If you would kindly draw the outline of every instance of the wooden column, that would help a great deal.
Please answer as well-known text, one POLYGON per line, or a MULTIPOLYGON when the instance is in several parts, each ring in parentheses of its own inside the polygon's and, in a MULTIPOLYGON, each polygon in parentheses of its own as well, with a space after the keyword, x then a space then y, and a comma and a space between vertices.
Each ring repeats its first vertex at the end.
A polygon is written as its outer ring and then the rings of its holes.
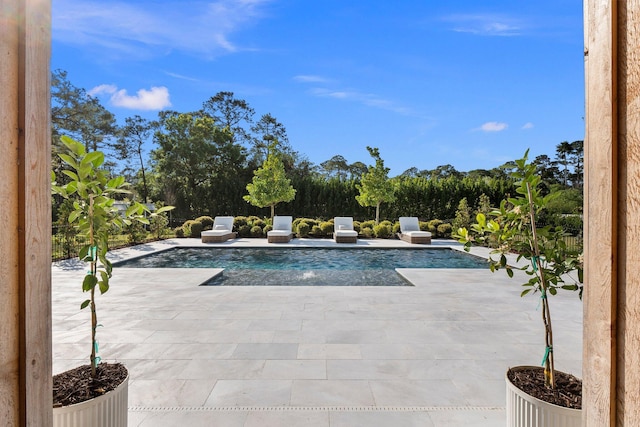
POLYGON ((587 0, 585 4, 586 137, 585 142, 585 264, 583 394, 583 425, 594 427, 636 425, 640 418, 640 124, 640 0, 619 1, 587 0))
POLYGON ((0 426, 50 426, 52 422, 51 357, 51 249, 50 146, 50 0, 0 0, 0 284, 0 426))

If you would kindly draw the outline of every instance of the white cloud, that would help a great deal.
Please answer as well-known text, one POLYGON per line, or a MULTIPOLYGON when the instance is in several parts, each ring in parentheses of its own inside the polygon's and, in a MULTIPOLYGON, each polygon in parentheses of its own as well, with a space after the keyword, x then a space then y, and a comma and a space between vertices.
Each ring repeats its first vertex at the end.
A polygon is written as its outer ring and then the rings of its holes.
POLYGON ((522 127, 523 130, 527 130, 532 129, 534 128, 534 124, 530 122, 526 122, 522 127))
POLYGON ((96 96, 103 94, 111 94, 109 99, 111 104, 117 107, 139 110, 161 110, 171 106, 170 97, 168 89, 164 86, 158 87, 153 87, 149 90, 143 89, 138 90, 136 95, 129 95, 125 89, 119 89, 114 85, 105 84, 94 87, 88 92, 89 95, 96 96))
POLYGON ((508 128, 508 124, 500 122, 486 122, 477 129, 486 132, 499 132, 504 130, 508 128))
POLYGON ((172 105, 169 99, 169 90, 165 87, 153 87, 149 90, 141 89, 137 91, 137 95, 128 95, 126 90, 122 89, 113 94, 111 98, 111 101, 114 106, 132 109, 147 110, 161 110, 172 105))
POLYGON ((117 91, 117 87, 114 85, 107 84, 103 84, 93 88, 87 92, 90 96, 94 97, 104 93, 111 94, 115 93, 117 91))
POLYGON ((225 53, 241 50, 231 39, 232 35, 251 25, 262 17, 262 6, 272 0, 225 0, 203 1, 194 0, 175 2, 146 2, 63 0, 56 0, 53 5, 52 36, 54 40, 74 45, 85 45, 94 48, 102 48, 102 55, 114 55, 127 56, 127 59, 164 55, 174 50, 204 55, 211 57, 225 53))
POLYGON ((496 14, 468 14, 464 15, 452 15, 442 18, 444 21, 453 23, 452 31, 461 32, 489 36, 516 36, 521 34, 524 28, 523 24, 520 20, 507 16, 496 14))

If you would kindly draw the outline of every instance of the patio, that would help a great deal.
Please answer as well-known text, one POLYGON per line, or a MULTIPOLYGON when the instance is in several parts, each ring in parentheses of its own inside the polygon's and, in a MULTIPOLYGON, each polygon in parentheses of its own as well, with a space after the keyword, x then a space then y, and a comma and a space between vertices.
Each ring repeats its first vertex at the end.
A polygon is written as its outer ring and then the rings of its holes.
MULTIPOLYGON (((501 426, 505 424, 505 394, 504 375, 508 366, 540 363, 545 350, 537 296, 519 297, 521 280, 487 270, 404 269, 400 272, 416 285, 411 287, 198 287, 218 269, 143 269, 115 268, 110 292, 98 298, 100 356, 103 361, 124 362, 130 372, 129 426, 257 426, 501 426)), ((87 363, 90 344, 89 312, 78 310, 83 297, 79 291, 84 268, 73 261, 53 265, 53 373, 87 363)), ((567 292, 551 298, 555 342, 556 368, 581 377, 582 351, 582 304, 576 294, 567 292)), ((125 259, 175 245, 238 246, 268 245, 266 239, 239 239, 219 244, 203 244, 197 239, 177 239, 116 251, 111 259, 125 259)), ((353 246, 411 246, 400 240, 361 240, 353 246)), ((295 239, 285 245, 337 245, 331 240, 295 239)), ((451 241, 434 241, 434 245, 459 246, 451 241)))

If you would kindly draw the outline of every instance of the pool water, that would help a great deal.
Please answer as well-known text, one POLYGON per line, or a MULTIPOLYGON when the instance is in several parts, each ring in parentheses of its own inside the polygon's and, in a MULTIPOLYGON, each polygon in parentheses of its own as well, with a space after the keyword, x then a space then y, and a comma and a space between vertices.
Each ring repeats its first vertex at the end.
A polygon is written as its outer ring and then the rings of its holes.
POLYGON ((403 286, 412 285, 395 272, 394 268, 486 268, 486 261, 477 257, 446 248, 406 249, 298 248, 173 248, 169 250, 114 264, 117 267, 142 268, 225 268, 224 272, 208 281, 205 285, 218 286, 252 286, 259 285, 282 286, 403 286))

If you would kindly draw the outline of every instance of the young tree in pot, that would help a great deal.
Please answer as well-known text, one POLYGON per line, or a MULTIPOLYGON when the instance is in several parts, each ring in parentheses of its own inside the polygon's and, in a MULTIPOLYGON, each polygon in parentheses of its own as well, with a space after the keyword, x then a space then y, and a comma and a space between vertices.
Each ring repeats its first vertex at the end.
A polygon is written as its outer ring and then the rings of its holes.
MULTIPOLYGON (((150 214, 145 205, 134 201, 123 216, 114 205, 115 200, 111 197, 117 194, 129 194, 124 177, 110 178, 106 170, 101 168, 104 162, 104 154, 98 151, 86 152, 84 145, 64 135, 61 140, 68 152, 58 155, 67 166, 62 172, 69 178, 69 182, 57 186, 52 172, 52 193, 73 201, 73 208, 67 220, 74 228, 78 236, 82 236, 86 242, 79 252, 79 259, 89 263, 89 268, 82 282, 82 290, 89 293, 89 297, 81 303, 80 309, 89 308, 91 313, 91 339, 90 366, 77 368, 76 373, 65 376, 78 384, 77 394, 69 396, 64 401, 56 403, 54 398, 54 405, 68 405, 91 399, 107 392, 118 386, 128 375, 126 368, 119 364, 99 364, 100 360, 96 353, 98 348, 96 333, 98 322, 96 306, 96 290, 103 294, 109 290, 109 281, 112 276, 112 264, 107 258, 109 236, 113 229, 122 228, 133 220, 148 224, 145 214, 150 214), (78 373, 90 372, 90 378, 80 378, 87 376, 78 373), (100 379, 100 373, 112 379, 100 379)), ((165 206, 154 214, 160 213, 173 208, 165 206)), ((54 396, 57 389, 54 385, 54 396)))
MULTIPOLYGON (((556 372, 554 368, 553 335, 549 296, 556 295, 559 290, 578 291, 581 299, 583 287, 583 275, 582 254, 567 247, 565 240, 566 234, 562 228, 548 225, 541 227, 536 224, 536 220, 551 200, 555 197, 553 193, 544 196, 539 189, 541 178, 537 173, 535 165, 527 162, 528 149, 523 158, 516 161, 518 169, 513 174, 517 180, 516 187, 517 196, 502 201, 499 209, 495 210, 488 214, 489 218, 480 212, 476 218, 477 222, 471 225, 470 230, 460 227, 455 235, 468 251, 473 243, 492 247, 488 264, 492 272, 504 269, 510 278, 514 276, 514 268, 524 271, 530 278, 523 286, 522 296, 532 293, 540 293, 545 339, 545 348, 543 353, 544 377, 544 386, 538 397, 542 400, 549 401, 560 394, 556 392, 556 372), (506 254, 516 252, 518 261, 523 259, 528 262, 522 267, 513 267, 508 264, 506 254)), ((558 399, 552 403, 562 406, 572 406, 571 402, 558 399)), ((574 385, 575 393, 581 394, 580 383, 577 379, 574 385)), ((579 395, 565 400, 580 399, 579 395)), ((510 370, 509 377, 515 374, 510 370)))

